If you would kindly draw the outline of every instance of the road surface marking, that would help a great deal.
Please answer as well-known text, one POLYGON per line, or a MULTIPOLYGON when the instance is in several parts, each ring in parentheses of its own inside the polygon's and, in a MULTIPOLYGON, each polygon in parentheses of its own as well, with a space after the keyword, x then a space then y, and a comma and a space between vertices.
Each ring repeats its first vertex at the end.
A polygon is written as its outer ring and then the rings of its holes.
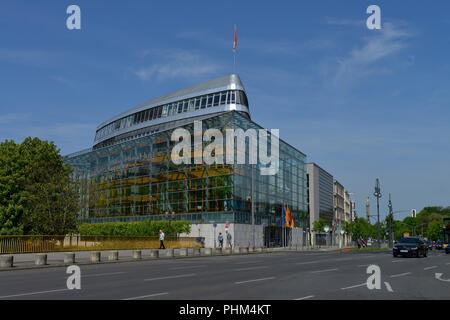
POLYGON ((359 265, 356 267, 366 267, 372 264, 362 264, 364 265, 359 265))
POLYGON ((44 291, 36 292, 27 293, 11 295, 4 296, 0 296, 0 299, 7 298, 17 297, 31 295, 43 294, 48 293, 64 291, 68 291, 70 290, 66 288, 64 289, 60 289, 44 291))
POLYGON ((295 300, 303 300, 312 298, 316 297, 314 295, 310 295, 305 297, 294 299, 295 300))
POLYGON ((311 271, 311 273, 320 273, 325 272, 336 271, 339 269, 335 268, 333 269, 327 269, 323 270, 311 271))
POLYGON ((424 268, 424 270, 428 270, 433 269, 438 267, 436 266, 432 266, 424 268))
POLYGON ((256 266, 258 267, 253 267, 243 268, 233 269, 236 271, 240 271, 253 270, 260 269, 269 268, 266 266, 256 266))
POLYGON ((353 260, 353 258, 341 258, 337 259, 333 259, 333 261, 344 261, 353 260))
POLYGON ((103 276, 114 275, 119 274, 123 274, 127 272, 114 272, 112 273, 106 273, 94 274, 82 275, 82 277, 90 277, 103 276))
POLYGON ((301 265, 304 264, 309 264, 316 263, 324 261, 327 261, 325 260, 317 260, 315 261, 302 262, 294 263, 297 264, 301 265))
POLYGON ((236 264, 244 264, 259 263, 263 261, 260 260, 258 261, 252 261, 240 262, 236 262, 236 264))
POLYGON ((394 292, 392 288, 388 282, 384 282, 384 283, 386 287, 389 292, 394 292))
POLYGON ((405 273, 393 275, 390 276, 391 278, 404 276, 412 274, 410 273, 412 272, 407 272, 405 273))
POLYGON ((401 262, 405 261, 403 260, 393 260, 392 263, 401 262))
POLYGON ((191 274, 179 275, 172 276, 160 277, 156 278, 144 279, 144 281, 153 281, 158 280, 171 279, 176 278, 189 277, 197 275, 194 273, 191 274))
POLYGON ((352 286, 341 288, 341 290, 345 290, 354 288, 364 286, 368 285, 366 284, 368 283, 363 283, 361 284, 360 284, 352 286))
POLYGON ((252 282, 262 281, 267 280, 271 280, 276 278, 274 277, 267 277, 269 278, 264 278, 249 280, 237 282, 234 283, 236 284, 240 284, 252 282))
POLYGON ((133 300, 142 299, 150 297, 165 295, 169 294, 166 292, 162 293, 159 293, 153 294, 142 296, 135 297, 123 299, 121 300, 133 300))
POLYGON ((446 265, 450 265, 450 262, 449 262, 447 263, 446 264, 446 265))
POLYGON ((176 270, 183 269, 192 268, 196 268, 207 267, 204 265, 196 265, 192 266, 183 266, 170 268, 169 270, 176 270))

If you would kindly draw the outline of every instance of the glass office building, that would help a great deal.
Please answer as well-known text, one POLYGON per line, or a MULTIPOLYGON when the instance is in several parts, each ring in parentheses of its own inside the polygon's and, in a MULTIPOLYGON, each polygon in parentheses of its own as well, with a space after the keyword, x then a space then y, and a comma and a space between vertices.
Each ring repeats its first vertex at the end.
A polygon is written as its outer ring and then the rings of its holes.
MULTIPOLYGON (((167 219, 167 214, 175 214, 177 220, 188 220, 194 223, 227 222, 237 224, 252 224, 252 204, 256 225, 280 226, 281 206, 286 202, 293 212, 295 227, 307 227, 309 220, 306 199, 306 155, 283 141, 279 140, 279 171, 274 175, 261 175, 261 164, 249 165, 248 139, 245 150, 234 150, 235 154, 245 152, 246 164, 195 164, 185 164, 175 165, 171 158, 171 153, 176 142, 171 141, 172 132, 179 127, 189 131, 194 142, 194 121, 202 121, 202 132, 213 127, 223 132, 227 129, 263 129, 250 119, 249 106, 245 90, 238 76, 233 75, 209 81, 163 96, 121 114, 100 125, 97 130, 93 148, 67 156, 65 160, 73 168, 72 177, 78 188, 80 196, 80 221, 95 223, 111 221, 131 221, 167 219)), ((201 142, 204 148, 210 142, 201 142)))

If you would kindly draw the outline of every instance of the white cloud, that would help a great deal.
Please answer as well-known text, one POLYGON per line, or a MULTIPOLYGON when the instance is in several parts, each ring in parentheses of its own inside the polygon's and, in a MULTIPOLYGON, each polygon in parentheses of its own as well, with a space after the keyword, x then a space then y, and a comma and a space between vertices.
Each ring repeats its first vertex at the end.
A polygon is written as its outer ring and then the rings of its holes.
POLYGON ((139 77, 142 80, 146 80, 153 79, 158 81, 162 81, 179 78, 187 79, 215 73, 222 68, 219 64, 212 61, 207 57, 200 54, 178 49, 179 50, 149 51, 145 51, 145 56, 151 56, 159 61, 147 67, 143 67, 135 71, 135 75, 139 77))
POLYGON ((386 72, 387 68, 376 67, 375 64, 398 53, 407 46, 406 39, 410 37, 410 33, 397 27, 390 23, 384 23, 382 29, 374 31, 374 36, 366 38, 364 43, 361 47, 354 49, 344 59, 337 59, 338 65, 336 72, 332 80, 335 85, 345 84, 363 77, 382 72, 386 72))

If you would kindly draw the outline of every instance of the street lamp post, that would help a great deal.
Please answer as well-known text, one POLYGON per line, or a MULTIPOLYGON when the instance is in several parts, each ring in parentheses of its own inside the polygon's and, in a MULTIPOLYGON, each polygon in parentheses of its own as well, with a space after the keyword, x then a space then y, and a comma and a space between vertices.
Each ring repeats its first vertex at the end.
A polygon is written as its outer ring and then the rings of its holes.
POLYGON ((389 200, 388 205, 390 216, 390 222, 389 239, 389 246, 392 247, 393 247, 393 211, 391 199, 391 195, 389 192, 389 200))
POLYGON ((325 226, 324 229, 326 233, 327 237, 326 235, 326 243, 327 241, 326 245, 328 246, 329 241, 328 240, 328 233, 330 230, 331 229, 327 226, 325 226))
POLYGON ((379 199, 382 197, 381 192, 379 181, 379 180, 377 177, 376 182, 374 195, 377 199, 377 217, 378 223, 377 227, 378 239, 378 248, 382 247, 381 246, 380 241, 380 225, 379 206, 379 199))
POLYGON ((343 237, 345 232, 345 231, 341 229, 340 231, 341 239, 340 244, 340 248, 342 248, 343 237))

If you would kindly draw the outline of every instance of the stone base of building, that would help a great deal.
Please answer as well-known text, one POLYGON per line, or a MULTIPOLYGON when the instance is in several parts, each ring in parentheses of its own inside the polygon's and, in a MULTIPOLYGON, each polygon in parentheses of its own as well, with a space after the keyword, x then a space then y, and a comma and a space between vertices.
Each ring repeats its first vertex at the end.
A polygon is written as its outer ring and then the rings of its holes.
MULTIPOLYGON (((238 224, 230 223, 227 229, 225 224, 218 223, 215 228, 213 224, 192 224, 190 233, 179 234, 180 236, 199 237, 205 238, 205 247, 213 248, 219 246, 218 240, 219 232, 223 234, 224 241, 223 245, 226 246, 227 244, 226 236, 227 232, 231 233, 233 246, 242 247, 247 247, 251 246, 258 247, 281 246, 281 241, 277 244, 272 242, 269 246, 265 234, 264 225, 238 224)), ((302 228, 292 228, 287 242, 283 241, 284 246, 302 246, 303 244, 305 235, 302 228)))

